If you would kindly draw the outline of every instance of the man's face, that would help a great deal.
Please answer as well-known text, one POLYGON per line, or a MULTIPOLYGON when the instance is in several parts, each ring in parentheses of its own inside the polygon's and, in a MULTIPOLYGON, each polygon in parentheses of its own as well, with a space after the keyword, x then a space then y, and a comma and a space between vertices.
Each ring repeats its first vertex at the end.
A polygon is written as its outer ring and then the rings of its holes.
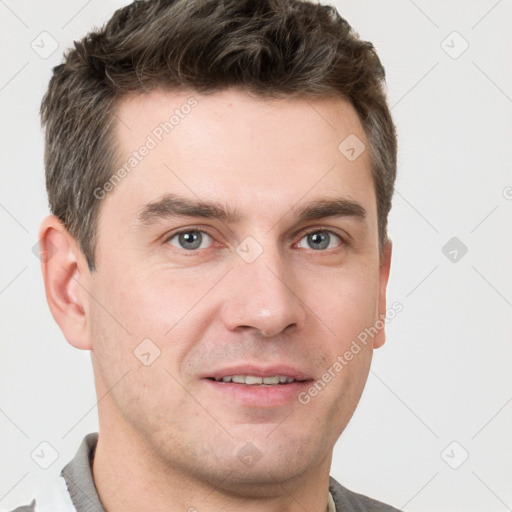
POLYGON ((205 96, 157 91, 123 100, 117 112, 118 169, 138 152, 128 174, 102 200, 98 223, 95 273, 82 273, 81 279, 91 298, 86 307, 98 395, 105 396, 99 403, 100 425, 138 440, 164 465, 209 481, 220 481, 230 474, 230 482, 260 483, 286 479, 330 466, 332 447, 352 416, 367 378, 373 346, 383 342, 381 334, 363 346, 339 372, 332 367, 364 329, 373 325, 384 311, 388 263, 379 267, 376 197, 370 170, 369 146, 354 109, 341 99, 263 101, 232 89, 205 96), (353 161, 337 148, 348 135, 356 136, 369 148, 353 161), (316 208, 301 217, 299 212, 317 201, 338 201, 329 213, 316 208), (215 204, 218 208, 195 211, 185 208, 185 202, 215 204), (308 391, 331 368, 331 380, 314 393, 308 391), (162 127, 177 108, 180 114, 166 134, 162 127), (219 381, 237 375, 256 377, 240 383, 219 381), (295 378, 294 382, 276 384, 276 376, 295 378), (191 108, 182 107, 192 95, 198 103, 191 108), (264 376, 268 384, 253 384, 264 376), (218 215, 222 209, 233 215, 218 215))

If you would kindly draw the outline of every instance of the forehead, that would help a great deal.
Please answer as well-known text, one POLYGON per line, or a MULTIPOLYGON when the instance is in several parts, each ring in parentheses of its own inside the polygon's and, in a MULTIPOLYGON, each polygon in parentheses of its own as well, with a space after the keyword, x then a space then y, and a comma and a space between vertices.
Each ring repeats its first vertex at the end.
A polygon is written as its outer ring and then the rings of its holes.
POLYGON ((341 98, 319 99, 264 99, 252 97, 243 91, 232 89, 206 95, 189 91, 169 92, 158 90, 124 99, 116 111, 115 138, 117 145, 117 160, 115 173, 122 174, 107 197, 107 203, 115 203, 132 219, 142 206, 167 193, 174 193, 192 198, 235 204, 243 210, 259 211, 259 215, 271 217, 299 202, 327 195, 351 198, 365 204, 365 208, 371 213, 374 208, 375 198, 370 168, 369 146, 359 118, 353 107, 341 98), (347 155, 345 146, 353 147, 354 151, 347 155))

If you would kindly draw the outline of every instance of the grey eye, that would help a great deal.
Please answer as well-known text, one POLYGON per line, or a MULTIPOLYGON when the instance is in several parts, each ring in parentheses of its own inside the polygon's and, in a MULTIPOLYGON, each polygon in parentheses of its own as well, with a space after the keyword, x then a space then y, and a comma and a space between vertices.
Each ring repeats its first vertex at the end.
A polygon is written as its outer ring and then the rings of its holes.
POLYGON ((190 230, 177 233, 169 238, 168 242, 173 245, 181 249, 190 250, 194 250, 198 249, 205 248, 205 244, 208 244, 212 239, 208 234, 202 231, 196 230, 190 230))
POLYGON ((338 240, 338 244, 333 246, 339 245, 339 242, 341 242, 341 238, 334 233, 324 230, 320 231, 315 231, 305 235, 299 244, 299 247, 301 247, 302 240, 306 240, 307 245, 309 246, 305 248, 310 248, 314 250, 323 250, 329 248, 333 248, 332 242, 338 240))

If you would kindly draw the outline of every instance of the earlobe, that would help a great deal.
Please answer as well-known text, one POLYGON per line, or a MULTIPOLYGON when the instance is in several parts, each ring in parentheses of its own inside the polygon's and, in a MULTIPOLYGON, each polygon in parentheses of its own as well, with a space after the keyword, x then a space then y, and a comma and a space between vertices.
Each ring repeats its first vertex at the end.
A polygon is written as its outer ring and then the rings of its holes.
POLYGON ((378 321, 379 330, 373 341, 373 348, 380 348, 385 342, 385 329, 386 307, 386 293, 390 270, 392 247, 392 242, 388 239, 383 249, 379 272, 379 288, 378 321))
POLYGON ((92 350, 89 334, 87 312, 87 296, 81 282, 83 277, 82 273, 88 271, 87 267, 76 242, 57 217, 51 215, 42 222, 39 233, 39 237, 41 264, 47 301, 53 316, 69 343, 78 349, 92 350))

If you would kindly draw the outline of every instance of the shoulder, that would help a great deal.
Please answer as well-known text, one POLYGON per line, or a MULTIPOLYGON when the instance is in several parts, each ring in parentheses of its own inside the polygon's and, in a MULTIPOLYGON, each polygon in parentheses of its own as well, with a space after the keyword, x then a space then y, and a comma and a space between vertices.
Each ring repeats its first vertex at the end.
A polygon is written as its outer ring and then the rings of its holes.
POLYGON ((344 487, 331 477, 330 478, 329 489, 333 497, 337 510, 345 512, 400 512, 400 510, 391 506, 361 494, 356 493, 344 487))
POLYGON ((34 498, 31 503, 27 505, 23 505, 16 508, 9 512, 33 512, 35 511, 36 501, 34 498))
POLYGON ((56 477, 43 487, 36 491, 35 497, 30 504, 20 506, 12 510, 2 512, 75 512, 79 510, 91 510, 95 512, 105 512, 98 497, 93 478, 91 465, 98 437, 98 432, 92 432, 84 437, 74 457, 70 460, 56 477))
POLYGON ((22 505, 8 512, 76 512, 76 509, 71 499, 64 477, 60 474, 48 484, 36 491, 35 497, 30 504, 22 505))

